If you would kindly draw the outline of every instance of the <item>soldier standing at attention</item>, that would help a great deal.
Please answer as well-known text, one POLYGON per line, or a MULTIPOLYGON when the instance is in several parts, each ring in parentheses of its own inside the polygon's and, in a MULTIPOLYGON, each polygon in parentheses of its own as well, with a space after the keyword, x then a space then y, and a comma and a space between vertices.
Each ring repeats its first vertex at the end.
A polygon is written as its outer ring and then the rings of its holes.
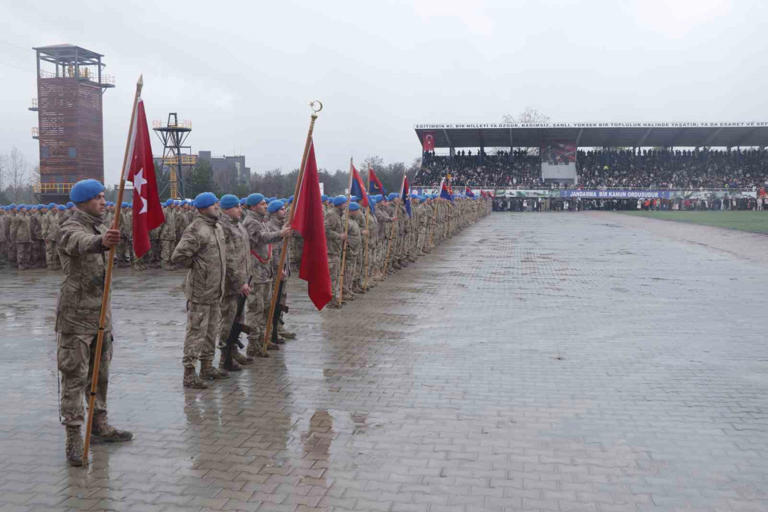
POLYGON ((6 206, 0 208, 0 262, 6 259, 7 255, 7 228, 8 222, 10 218, 8 213, 9 208, 6 206))
POLYGON ((252 258, 252 293, 248 296, 247 313, 247 323, 253 331, 248 335, 248 346, 246 352, 248 358, 253 359, 257 354, 261 357, 269 357, 264 350, 262 342, 266 327, 273 273, 272 264, 272 243, 280 241, 284 236, 288 236, 291 231, 289 226, 278 230, 272 230, 266 223, 267 202, 262 194, 255 193, 249 195, 246 202, 247 208, 246 215, 243 223, 248 233, 252 258))
POLYGON ((162 267, 169 270, 174 268, 171 262, 171 257, 176 244, 176 223, 177 213, 174 200, 168 199, 165 203, 165 222, 160 226, 161 253, 162 267))
MULTIPOLYGON (((232 326, 236 318, 238 299, 242 296, 247 297, 251 291, 248 281, 251 271, 251 256, 249 252, 249 240, 247 231, 240 221, 243 213, 236 196, 228 194, 221 197, 220 206, 222 211, 221 222, 223 230, 225 243, 226 265, 225 289, 221 304, 221 321, 219 329, 219 342, 222 353, 219 363, 219 368, 224 372, 224 366, 223 348, 232 326)), ((240 354, 236 345, 232 349, 232 371, 241 371, 240 365, 252 364, 244 355, 240 354)))
POLYGON ((58 242, 60 231, 60 215, 66 208, 62 205, 57 205, 51 209, 48 218, 45 243, 46 245, 46 263, 49 270, 56 270, 60 269, 60 261, 58 251, 58 242))
POLYGON ((189 269, 185 282, 185 293, 187 300, 187 323, 182 362, 184 367, 183 385, 188 388, 203 389, 207 387, 202 379, 228 378, 228 374, 212 366, 215 355, 215 341, 220 325, 220 304, 224 295, 226 266, 224 233, 219 222, 219 213, 218 200, 212 192, 204 192, 196 196, 193 205, 198 210, 193 220, 185 229, 179 242, 172 255, 171 263, 189 269), (201 363, 200 377, 196 374, 195 365, 198 358, 201 363))
POLYGON ((324 220, 325 234, 326 234, 329 269, 332 286, 332 293, 333 297, 329 305, 335 308, 342 307, 338 299, 339 295, 338 282, 343 244, 347 237, 344 231, 344 227, 342 217, 347 201, 346 196, 341 195, 332 199, 332 206, 328 210, 324 220))
MULTIPOLYGON (((57 355, 58 369, 61 374, 61 391, 60 404, 62 421, 67 431, 65 452, 70 465, 81 466, 83 446, 80 429, 84 421, 84 400, 89 391, 100 316, 108 250, 120 242, 120 230, 107 229, 102 222, 105 209, 104 186, 93 178, 77 182, 70 191, 70 198, 78 207, 60 227, 59 249, 64 275, 56 309, 57 355)), ((107 419, 107 395, 109 372, 113 351, 113 339, 111 331, 111 312, 108 307, 106 319, 97 390, 94 408, 93 442, 119 442, 131 440, 133 436, 130 432, 119 430, 109 425, 107 419)))
POLYGON ((32 240, 31 224, 28 210, 32 207, 29 205, 21 205, 16 220, 15 240, 17 253, 16 255, 17 265, 19 270, 24 270, 32 268, 31 256, 32 240))
MULTIPOLYGON (((275 230, 279 230, 283 228, 285 224, 286 208, 286 201, 278 199, 269 203, 268 208, 269 219, 268 224, 270 229, 275 230)), ((287 306, 287 294, 288 280, 290 273, 291 247, 294 243, 290 243, 287 248, 288 252, 285 262, 284 274, 282 279, 284 283, 281 295, 279 298, 278 306, 287 306)), ((285 339, 295 339, 295 334, 285 329, 282 320, 277 323, 277 329, 278 343, 283 343, 285 339)), ((277 276, 278 269, 282 250, 281 244, 276 244, 273 253, 273 275, 277 276)), ((291 241, 300 240, 300 237, 294 234, 291 241)), ((271 290, 270 295, 270 301, 273 292, 271 290)), ((267 319, 270 323, 273 319, 267 319)), ((279 312, 278 316, 282 317, 279 312)))

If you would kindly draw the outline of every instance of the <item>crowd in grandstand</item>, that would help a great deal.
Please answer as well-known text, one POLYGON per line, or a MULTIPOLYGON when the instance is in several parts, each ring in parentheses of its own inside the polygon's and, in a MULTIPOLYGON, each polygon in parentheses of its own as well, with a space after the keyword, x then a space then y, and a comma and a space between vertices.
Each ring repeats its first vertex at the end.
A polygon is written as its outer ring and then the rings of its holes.
MULTIPOLYGON (((768 151, 760 149, 740 150, 631 150, 618 150, 578 151, 576 163, 579 188, 637 188, 682 189, 731 188, 750 189, 765 186, 768 181, 768 151)), ((454 183, 482 187, 547 188, 558 185, 544 182, 541 178, 539 154, 524 150, 504 151, 488 154, 482 150, 460 150, 452 157, 435 155, 433 151, 424 153, 421 167, 416 175, 415 184, 434 187, 447 172, 452 175, 454 183)))

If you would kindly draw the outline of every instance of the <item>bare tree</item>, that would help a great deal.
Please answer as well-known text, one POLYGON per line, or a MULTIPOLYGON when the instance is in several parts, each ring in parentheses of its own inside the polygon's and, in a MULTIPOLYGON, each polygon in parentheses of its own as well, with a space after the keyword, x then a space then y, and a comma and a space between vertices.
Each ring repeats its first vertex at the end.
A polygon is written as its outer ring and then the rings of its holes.
POLYGON ((7 156, 0 154, 0 194, 5 190, 5 177, 7 173, 7 156))
POLYGON ((22 193, 22 189, 28 182, 28 165, 24 156, 20 150, 14 146, 11 150, 10 155, 7 160, 8 162, 8 169, 7 173, 9 180, 9 186, 12 190, 12 194, 14 202, 17 202, 22 193))
POLYGON ((528 106, 517 116, 514 116, 510 114, 503 115, 503 121, 506 123, 549 123, 551 118, 547 115, 532 107, 528 106))

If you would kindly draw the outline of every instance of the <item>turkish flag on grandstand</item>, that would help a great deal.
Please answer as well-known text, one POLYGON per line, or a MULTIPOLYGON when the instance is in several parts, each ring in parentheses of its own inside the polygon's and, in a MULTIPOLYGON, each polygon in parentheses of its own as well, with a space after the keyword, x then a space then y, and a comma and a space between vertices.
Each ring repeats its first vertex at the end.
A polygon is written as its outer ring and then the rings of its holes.
POLYGON ((366 190, 364 183, 359 173, 352 163, 350 164, 352 176, 352 181, 350 190, 350 194, 359 197, 359 204, 366 207, 369 206, 368 196, 366 190))
POLYGON ((323 208, 313 141, 310 148, 299 193, 295 200, 295 210, 291 227, 303 237, 303 247, 299 277, 308 282, 308 295, 318 310, 322 310, 332 297, 324 223, 323 208))
POLYGON ((426 152, 433 151, 435 147, 435 138, 434 133, 430 132, 426 132, 423 137, 423 151, 426 152))
POLYGON ((142 257, 151 247, 149 232, 164 223, 165 219, 159 198, 156 180, 151 146, 143 100, 139 97, 133 117, 133 122, 129 136, 129 145, 128 152, 130 159, 126 161, 126 167, 123 171, 124 178, 133 183, 133 219, 132 223, 133 241, 133 248, 137 258, 142 257))
POLYGON ((411 211, 410 194, 410 190, 408 180, 406 175, 404 173, 400 196, 405 208, 408 215, 410 217, 412 216, 411 211))
POLYGON ((446 199, 452 201, 453 201, 453 198, 452 193, 449 188, 446 182, 445 178, 444 177, 441 181, 440 188, 440 192, 439 194, 440 198, 446 199))
POLYGON ((368 172, 369 184, 369 192, 376 194, 386 195, 385 189, 383 185, 374 172, 373 168, 369 168, 368 172))
POLYGON ((465 187, 465 196, 467 197, 474 198, 475 196, 475 195, 471 189, 467 184, 465 187))

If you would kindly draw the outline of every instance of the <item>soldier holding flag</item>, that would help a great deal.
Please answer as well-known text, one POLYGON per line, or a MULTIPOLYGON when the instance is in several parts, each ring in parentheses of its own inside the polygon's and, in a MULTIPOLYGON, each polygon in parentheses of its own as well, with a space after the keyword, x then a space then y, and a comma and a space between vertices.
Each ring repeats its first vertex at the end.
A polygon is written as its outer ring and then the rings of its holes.
MULTIPOLYGON (((120 243, 120 230, 106 228, 103 223, 105 209, 104 186, 96 180, 88 179, 76 183, 71 189, 70 198, 76 205, 75 211, 60 227, 59 249, 64 275, 56 311, 56 331, 58 335, 57 361, 61 379, 61 394, 60 398, 61 420, 66 428, 66 457, 71 466, 83 465, 83 445, 80 428, 84 423, 83 399, 89 385, 89 376, 93 368, 97 332, 100 328, 99 321, 107 260, 106 252, 120 243)), ((111 313, 107 309, 106 322, 103 326, 104 334, 94 411, 93 435, 95 439, 109 442, 131 440, 132 433, 114 428, 107 423, 107 393, 110 363, 112 355, 111 313)))

